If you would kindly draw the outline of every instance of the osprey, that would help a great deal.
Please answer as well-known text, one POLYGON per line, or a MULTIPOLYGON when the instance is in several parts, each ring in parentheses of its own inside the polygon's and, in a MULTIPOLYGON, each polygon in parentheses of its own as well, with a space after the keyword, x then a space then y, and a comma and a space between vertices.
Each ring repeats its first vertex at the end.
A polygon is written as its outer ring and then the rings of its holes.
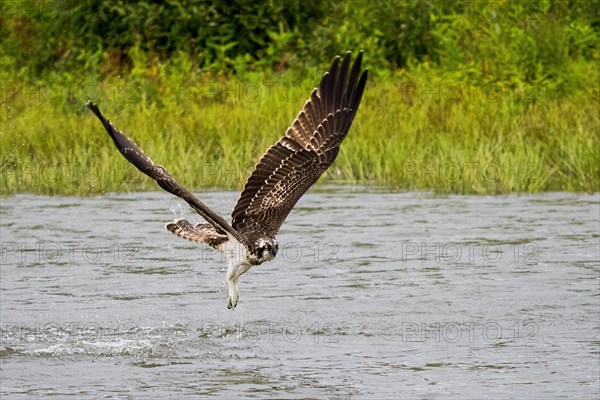
POLYGON ((339 151, 339 147, 349 130, 360 103, 367 77, 367 69, 361 72, 362 50, 350 68, 351 56, 349 51, 340 63, 340 56, 335 57, 329 70, 323 76, 318 87, 314 89, 305 105, 281 139, 266 151, 250 176, 232 213, 231 224, 209 208, 187 189, 181 185, 161 166, 156 164, 130 139, 105 118, 95 104, 88 100, 87 105, 100 120, 121 154, 141 171, 155 180, 161 188, 186 201, 207 223, 193 224, 183 218, 166 223, 167 230, 180 237, 194 242, 207 244, 226 254, 228 261, 226 280, 228 287, 228 309, 235 308, 239 300, 238 279, 253 266, 272 260, 276 256, 279 246, 276 235, 285 219, 300 198, 332 164, 339 151))

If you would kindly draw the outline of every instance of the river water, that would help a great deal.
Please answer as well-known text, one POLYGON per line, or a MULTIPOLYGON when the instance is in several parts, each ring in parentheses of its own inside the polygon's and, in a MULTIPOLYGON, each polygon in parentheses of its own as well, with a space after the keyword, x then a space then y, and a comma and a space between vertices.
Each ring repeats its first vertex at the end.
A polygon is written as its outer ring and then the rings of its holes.
MULTIPOLYGON (((92 198, 20 195, 1 199, 0 350, 2 399, 53 397, 82 399, 279 398, 303 399, 424 398, 598 398, 600 390, 599 195, 555 193, 501 196, 443 196, 426 193, 397 193, 350 187, 323 187, 304 196, 279 232, 280 252, 274 261, 254 268, 240 279, 240 302, 234 312, 226 308, 225 262, 219 253, 170 235, 163 223, 178 216, 201 221, 182 201, 162 192, 107 195, 92 198)), ((210 206, 227 216, 238 196, 230 191, 198 194, 210 206)))

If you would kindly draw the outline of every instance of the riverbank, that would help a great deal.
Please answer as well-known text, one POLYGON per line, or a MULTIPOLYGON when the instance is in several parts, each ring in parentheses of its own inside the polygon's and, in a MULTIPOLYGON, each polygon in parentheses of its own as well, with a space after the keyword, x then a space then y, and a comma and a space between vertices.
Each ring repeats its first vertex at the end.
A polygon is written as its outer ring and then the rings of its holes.
MULTIPOLYGON (((1 112, 3 122, 0 153, 2 179, 1 194, 28 193, 93 195, 99 193, 157 189, 155 183, 141 174, 120 156, 99 123, 84 105, 87 97, 97 102, 106 116, 131 137, 157 162, 165 166, 182 183, 196 190, 207 188, 240 189, 259 158, 286 130, 316 83, 307 79, 300 83, 275 77, 243 81, 195 81, 189 78, 182 81, 157 82, 154 90, 137 82, 116 79, 76 84, 14 85, 1 112)), ((504 88, 491 84, 485 86, 454 82, 437 76, 414 74, 370 81, 355 121, 336 161, 322 179, 325 183, 374 185, 403 190, 430 190, 443 193, 475 193, 486 194, 551 191, 600 191, 600 118, 598 114, 597 90, 580 90, 572 95, 549 96, 531 86, 504 88)))

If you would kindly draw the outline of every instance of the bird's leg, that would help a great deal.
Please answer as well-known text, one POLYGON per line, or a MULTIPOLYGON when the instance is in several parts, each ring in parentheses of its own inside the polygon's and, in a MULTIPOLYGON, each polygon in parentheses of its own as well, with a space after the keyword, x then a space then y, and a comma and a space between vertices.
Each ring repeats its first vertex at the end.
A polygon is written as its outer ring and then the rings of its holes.
POLYGON ((239 292, 237 283, 237 279, 233 279, 235 280, 229 280, 227 281, 229 294, 228 297, 228 309, 234 309, 236 306, 238 302, 239 296, 239 292))
POLYGON ((227 271, 226 282, 228 286, 228 303, 227 305, 228 309, 234 309, 236 306, 239 298, 238 281, 237 269, 237 264, 232 260, 230 260, 229 266, 227 271))

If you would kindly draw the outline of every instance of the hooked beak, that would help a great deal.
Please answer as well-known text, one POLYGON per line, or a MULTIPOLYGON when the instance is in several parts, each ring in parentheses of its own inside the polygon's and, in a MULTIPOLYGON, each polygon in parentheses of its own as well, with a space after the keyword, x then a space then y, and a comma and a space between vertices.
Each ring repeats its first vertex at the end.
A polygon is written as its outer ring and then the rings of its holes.
POLYGON ((273 257, 277 257, 276 256, 278 249, 274 247, 271 247, 269 250, 269 251, 272 255, 273 257))

